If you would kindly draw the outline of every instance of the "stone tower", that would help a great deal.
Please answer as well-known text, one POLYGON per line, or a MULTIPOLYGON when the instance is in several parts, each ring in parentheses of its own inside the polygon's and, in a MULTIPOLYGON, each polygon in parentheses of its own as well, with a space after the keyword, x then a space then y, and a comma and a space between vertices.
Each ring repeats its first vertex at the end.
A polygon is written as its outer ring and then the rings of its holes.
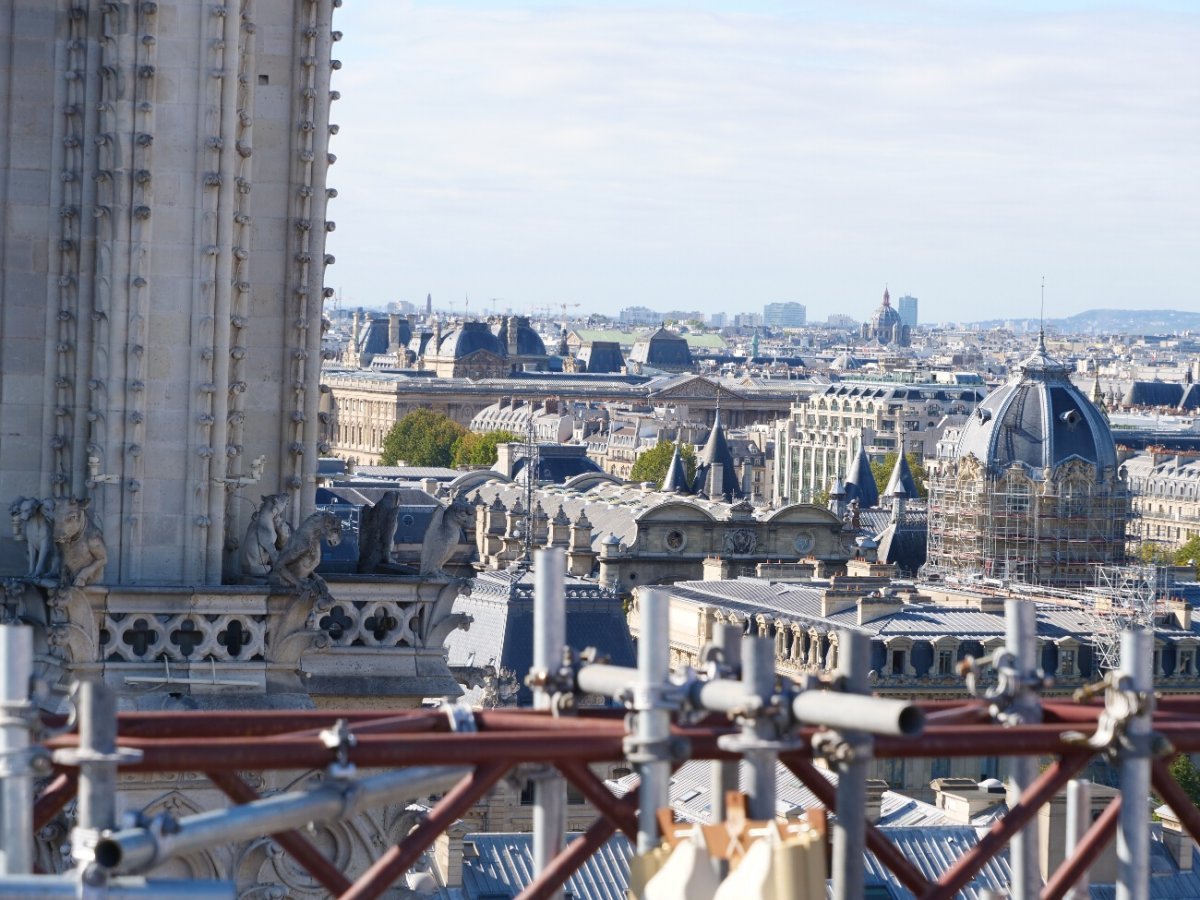
MULTIPOLYGON (((329 151, 332 49, 332 0, 0 0, 0 253, 0 496, 87 496, 110 549, 105 582, 112 584, 218 584, 261 493, 288 492, 295 520, 312 509, 322 426, 318 413, 321 324, 326 254, 329 151)), ((15 544, 0 538, 0 575, 15 567, 15 544)))

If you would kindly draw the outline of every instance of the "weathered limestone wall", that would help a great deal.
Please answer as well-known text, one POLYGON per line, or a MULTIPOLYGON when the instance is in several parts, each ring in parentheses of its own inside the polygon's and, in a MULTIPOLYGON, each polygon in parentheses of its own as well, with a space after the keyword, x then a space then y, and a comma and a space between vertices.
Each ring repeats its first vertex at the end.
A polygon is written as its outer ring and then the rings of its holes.
MULTIPOLYGON (((254 504, 232 498, 287 490, 296 522, 312 509, 319 442, 319 367, 326 217, 333 0, 109 1, 0 0, 0 237, 0 497, 87 495, 110 548, 105 584, 219 584, 254 504), (263 478, 249 485, 250 462, 263 456, 263 478)), ((0 537, 0 575, 20 570, 12 540, 0 537)))

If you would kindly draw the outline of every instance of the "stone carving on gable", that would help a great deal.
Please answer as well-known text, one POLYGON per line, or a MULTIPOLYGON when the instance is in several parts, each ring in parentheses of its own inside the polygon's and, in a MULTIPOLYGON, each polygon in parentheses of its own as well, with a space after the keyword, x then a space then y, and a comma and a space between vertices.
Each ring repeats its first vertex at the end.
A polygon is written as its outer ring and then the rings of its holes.
POLYGON ((58 546, 61 561, 59 579, 62 586, 84 587, 101 579, 107 560, 107 552, 103 535, 87 514, 91 499, 66 498, 55 501, 54 542, 58 546))
POLYGON ((341 526, 339 518, 333 512, 321 511, 309 516, 291 535, 272 566, 269 578, 270 584, 312 591, 322 598, 329 598, 328 588, 324 580, 315 571, 321 560, 321 540, 332 546, 340 544, 341 526))
POLYGON ((254 579, 267 579, 280 551, 284 548, 291 533, 291 528, 286 518, 290 497, 287 493, 262 495, 260 506, 252 516, 246 534, 242 550, 242 570, 244 576, 254 579))
POLYGON ((465 528, 469 526, 474 515, 474 508, 462 495, 452 494, 447 506, 439 505, 432 518, 422 544, 419 568, 419 574, 423 576, 445 576, 443 567, 453 554, 457 546, 463 539, 465 528))
POLYGON ((38 578, 50 575, 56 568, 53 515, 54 503, 53 498, 20 497, 10 507, 14 540, 26 542, 28 558, 27 577, 38 578))
POLYGON ((757 546, 757 531, 752 528, 736 528, 726 530, 724 534, 724 547, 726 552, 735 555, 744 555, 754 553, 757 546))

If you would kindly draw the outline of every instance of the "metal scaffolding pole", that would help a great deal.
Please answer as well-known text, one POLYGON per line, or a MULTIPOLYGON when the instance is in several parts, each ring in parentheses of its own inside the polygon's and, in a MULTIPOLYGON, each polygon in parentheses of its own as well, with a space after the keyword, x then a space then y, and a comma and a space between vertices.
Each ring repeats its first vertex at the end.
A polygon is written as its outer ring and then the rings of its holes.
MULTIPOLYGON (((1068 783, 1067 794, 1065 852, 1064 858, 1069 859, 1074 855, 1079 845, 1091 826, 1091 782, 1085 779, 1073 779, 1068 783)), ((1064 896, 1064 900, 1086 900, 1090 897, 1088 872, 1086 868, 1064 896)))
POLYGON ((633 752, 628 756, 636 765, 640 774, 637 852, 646 853, 658 846, 659 838, 656 810, 669 804, 669 782, 671 766, 669 752, 671 713, 665 694, 669 686, 669 594, 662 589, 648 589, 640 597, 640 612, 641 633, 638 642, 638 666, 639 680, 634 689, 634 719, 633 752))
POLYGON ((1153 632, 1144 628, 1123 632, 1121 640, 1121 659, 1118 685, 1133 707, 1125 731, 1126 741, 1121 754, 1120 781, 1122 798, 1117 839, 1118 873, 1116 892, 1117 900, 1145 900, 1149 893, 1149 876, 1150 838, 1147 803, 1150 793, 1153 696, 1152 660, 1153 656, 1153 632))
POLYGON ((0 626, 0 830, 0 877, 31 873, 33 862, 32 816, 33 804, 33 775, 30 756, 29 714, 30 710, 29 695, 33 658, 32 628, 20 626, 0 626))
MULTIPOLYGON (((753 819, 772 819, 775 815, 776 777, 776 763, 778 755, 778 738, 775 724, 766 714, 744 718, 740 744, 743 753, 742 774, 746 786, 748 815, 753 819)), ((745 696, 758 699, 761 709, 766 709, 774 692, 775 681, 774 662, 774 641, 769 637, 745 636, 742 640, 742 686, 745 696)))
MULTIPOLYGON (((844 758, 838 761, 837 818, 833 826, 832 885, 835 900, 856 900, 864 895, 866 779, 872 744, 870 736, 864 732, 845 730, 840 735, 845 752, 844 758)), ((867 634, 843 628, 838 634, 839 647, 837 673, 846 693, 868 694, 868 679, 870 644, 867 634)))
POLYGON ((356 781, 332 779, 309 791, 281 794, 247 804, 188 816, 164 828, 153 825, 126 829, 105 835, 95 845, 95 862, 106 870, 133 873, 146 871, 169 859, 211 847, 305 826, 313 822, 326 822, 346 818, 370 807, 422 797, 453 785, 470 771, 465 767, 443 766, 400 769, 356 781))
MULTIPOLYGON (((738 762, 718 761, 710 762, 711 772, 711 821, 716 822, 724 821, 726 817, 726 792, 739 790, 738 762)), ((741 665, 741 630, 738 626, 727 623, 720 623, 715 626, 712 644, 721 651, 722 663, 731 673, 739 673, 741 665)))
MULTIPOLYGON (((1031 601, 1009 598, 1006 602, 1006 652, 1009 656, 1006 676, 1011 679, 1012 699, 1007 711, 1013 721, 1028 724, 1040 722, 1042 717, 1038 697, 1033 688, 1039 669, 1036 651, 1036 605, 1031 601)), ((1013 836, 1010 849, 1012 868, 1012 895, 1015 900, 1036 900, 1041 888, 1037 840, 1036 818, 1013 836)), ((1031 755, 1014 757, 1011 770, 1012 779, 1018 796, 1023 795, 1038 776, 1037 758, 1031 755)))
MULTIPOLYGON (((565 558, 561 548, 546 548, 535 552, 534 641, 533 674, 540 683, 534 689, 534 709, 551 710, 554 693, 545 680, 560 668, 566 639, 565 580, 565 558)), ((534 866, 537 873, 543 873, 561 850, 567 822, 566 809, 566 784, 548 765, 534 782, 533 839, 534 866)), ((560 889, 549 896, 554 899, 561 896, 560 889)))

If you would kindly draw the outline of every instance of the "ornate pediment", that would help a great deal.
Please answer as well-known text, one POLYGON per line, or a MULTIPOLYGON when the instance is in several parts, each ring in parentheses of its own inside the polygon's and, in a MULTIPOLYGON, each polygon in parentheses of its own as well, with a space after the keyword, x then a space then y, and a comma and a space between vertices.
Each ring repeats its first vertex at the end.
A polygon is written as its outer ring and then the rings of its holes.
POLYGON ((681 400, 690 399, 709 399, 716 401, 719 392, 722 399, 732 399, 739 400, 743 399, 741 395, 731 390, 723 384, 719 388, 715 382, 701 376, 694 376, 679 383, 654 392, 649 396, 652 401, 667 399, 681 400))

